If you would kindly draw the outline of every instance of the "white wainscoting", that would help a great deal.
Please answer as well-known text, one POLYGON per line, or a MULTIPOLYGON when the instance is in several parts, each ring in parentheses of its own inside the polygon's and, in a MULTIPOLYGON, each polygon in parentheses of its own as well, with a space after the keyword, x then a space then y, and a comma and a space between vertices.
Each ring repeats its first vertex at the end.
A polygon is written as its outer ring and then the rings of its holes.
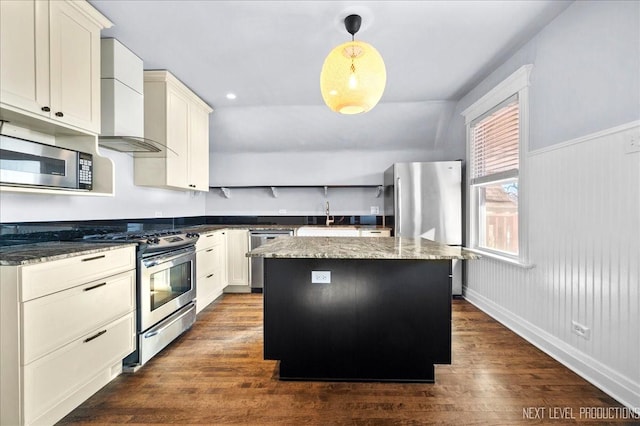
POLYGON ((527 158, 527 179, 529 195, 529 245, 531 270, 488 258, 467 262, 467 284, 464 294, 468 300, 628 407, 640 407, 640 152, 628 152, 632 139, 640 142, 640 121, 628 124, 530 153, 527 158), (588 340, 572 332, 572 320, 590 328, 590 336, 588 340))

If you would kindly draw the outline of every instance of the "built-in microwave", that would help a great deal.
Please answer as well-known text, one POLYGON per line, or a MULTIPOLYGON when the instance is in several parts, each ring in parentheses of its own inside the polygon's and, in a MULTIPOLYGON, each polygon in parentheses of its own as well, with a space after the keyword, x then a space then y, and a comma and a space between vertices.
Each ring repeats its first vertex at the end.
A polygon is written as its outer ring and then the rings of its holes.
POLYGON ((93 178, 93 158, 91 154, 40 143, 0 134, 0 185, 49 187, 73 190, 91 190, 93 178))

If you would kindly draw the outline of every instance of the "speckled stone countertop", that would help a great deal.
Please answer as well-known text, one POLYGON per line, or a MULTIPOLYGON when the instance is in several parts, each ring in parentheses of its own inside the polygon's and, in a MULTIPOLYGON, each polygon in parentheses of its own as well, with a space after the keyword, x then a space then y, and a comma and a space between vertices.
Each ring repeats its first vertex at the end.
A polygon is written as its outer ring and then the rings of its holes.
POLYGON ((287 225, 262 225, 258 224, 240 225, 210 224, 206 224, 202 225, 188 226, 180 229, 186 231, 202 233, 226 229, 260 230, 295 230, 302 227, 310 227, 338 229, 355 229, 378 230, 389 230, 392 228, 376 225, 331 225, 329 228, 324 225, 309 225, 305 224, 287 225))
POLYGON ((60 242, 45 242, 41 243, 8 246, 0 247, 0 266, 7 266, 26 265, 78 256, 122 248, 128 246, 135 246, 135 244, 111 243, 60 242))
POLYGON ((205 224, 201 225, 187 226, 186 227, 179 229, 186 232, 188 231, 192 232, 203 233, 227 229, 254 230, 279 230, 283 229, 287 230, 300 228, 299 227, 303 225, 240 225, 218 224, 205 224))
POLYGON ((447 246, 427 239, 415 238, 376 237, 372 238, 360 237, 278 237, 247 253, 247 257, 284 258, 322 258, 345 259, 405 259, 410 260, 469 259, 476 259, 480 256, 458 247, 447 246))

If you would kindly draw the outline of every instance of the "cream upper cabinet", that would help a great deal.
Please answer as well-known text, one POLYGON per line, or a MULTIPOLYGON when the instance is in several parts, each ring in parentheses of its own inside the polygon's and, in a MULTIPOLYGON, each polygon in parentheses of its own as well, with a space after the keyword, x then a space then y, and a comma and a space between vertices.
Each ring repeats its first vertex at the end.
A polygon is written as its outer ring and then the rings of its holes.
POLYGON ((80 10, 72 2, 52 1, 50 7, 50 89, 51 111, 56 120, 97 133, 101 131, 100 112, 100 31, 102 27, 80 10))
POLYGON ((167 154, 167 185, 183 188, 190 188, 189 173, 189 130, 190 125, 189 118, 189 99, 173 86, 167 86, 167 138, 166 143, 170 150, 167 154))
POLYGON ((144 71, 145 137, 159 142, 167 147, 166 151, 155 154, 137 154, 135 160, 135 184, 143 186, 168 187, 166 188, 208 191, 209 187, 208 159, 209 155, 209 128, 208 117, 212 109, 168 71, 144 71))
POLYGON ((22 0, 22 1, 0 1, 0 58, 3 65, 0 75, 0 105, 5 116, 7 111, 23 116, 26 123, 31 119, 42 119, 67 127, 95 134, 100 133, 100 31, 113 25, 108 20, 85 1, 58 1, 22 0))
POLYGON ((46 109, 50 107, 49 86, 49 2, 33 0, 1 1, 0 6, 0 78, 0 105, 7 105, 45 117, 50 117, 50 112, 46 109))
POLYGON ((191 111, 190 130, 192 136, 191 141, 191 147, 189 151, 189 174, 191 183, 195 186, 194 190, 209 191, 209 112, 207 109, 194 107, 191 111))

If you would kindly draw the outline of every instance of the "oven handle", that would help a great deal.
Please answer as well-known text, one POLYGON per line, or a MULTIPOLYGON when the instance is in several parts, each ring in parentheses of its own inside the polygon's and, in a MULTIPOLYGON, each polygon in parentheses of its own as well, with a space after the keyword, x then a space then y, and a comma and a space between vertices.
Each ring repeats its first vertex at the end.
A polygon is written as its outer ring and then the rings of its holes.
POLYGON ((143 265, 148 268, 177 259, 184 256, 188 254, 195 253, 195 246, 191 246, 183 249, 177 250, 147 258, 142 260, 143 265))

